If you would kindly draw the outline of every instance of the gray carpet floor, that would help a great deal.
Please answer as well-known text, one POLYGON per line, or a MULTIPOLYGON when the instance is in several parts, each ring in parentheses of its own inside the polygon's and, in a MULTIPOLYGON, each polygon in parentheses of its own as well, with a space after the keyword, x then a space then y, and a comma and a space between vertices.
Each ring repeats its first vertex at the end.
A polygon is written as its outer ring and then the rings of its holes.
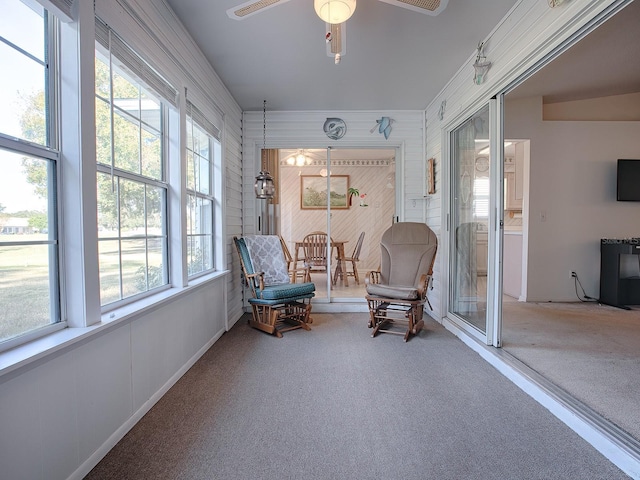
POLYGON ((394 334, 370 338, 366 314, 315 314, 311 332, 295 330, 278 339, 249 328, 243 319, 224 335, 112 450, 86 478, 93 479, 483 479, 619 479, 628 477, 566 426, 436 322, 428 321, 426 329, 407 343, 394 334))
POLYGON ((640 309, 626 310, 594 303, 534 303, 504 302, 503 349, 621 428, 640 441, 640 402, 638 398, 640 387, 640 309))

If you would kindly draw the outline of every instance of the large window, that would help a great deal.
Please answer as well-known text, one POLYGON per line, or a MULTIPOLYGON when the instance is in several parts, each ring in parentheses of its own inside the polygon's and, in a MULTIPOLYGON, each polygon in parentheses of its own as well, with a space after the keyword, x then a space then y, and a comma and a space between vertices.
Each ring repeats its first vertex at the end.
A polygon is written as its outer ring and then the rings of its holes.
POLYGON ((46 334, 61 321, 59 287, 56 200, 57 165, 59 158, 54 106, 56 78, 51 76, 56 58, 54 54, 56 21, 47 11, 33 1, 4 0, 0 20, 0 91, 0 342, 0 350, 8 348, 27 335, 31 337, 46 334))
POLYGON ((215 128, 207 122, 202 115, 192 104, 188 102, 187 129, 187 172, 186 177, 187 199, 187 246, 188 276, 194 276, 214 269, 213 253, 214 243, 213 239, 214 211, 215 202, 213 177, 214 167, 214 158, 219 158, 220 146, 219 142, 215 140, 210 132, 215 128))
POLYGON ((158 94, 158 89, 149 85, 163 80, 151 68, 102 23, 97 20, 96 77, 96 111, 98 231, 101 305, 112 304, 166 286, 168 281, 167 199, 168 195, 166 137, 167 101, 158 94))

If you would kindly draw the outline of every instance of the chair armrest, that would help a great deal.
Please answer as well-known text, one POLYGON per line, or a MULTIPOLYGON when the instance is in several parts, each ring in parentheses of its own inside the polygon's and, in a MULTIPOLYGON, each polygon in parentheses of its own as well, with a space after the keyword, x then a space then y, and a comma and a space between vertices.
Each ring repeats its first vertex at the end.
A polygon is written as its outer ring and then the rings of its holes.
POLYGON ((381 273, 378 269, 378 271, 371 271, 367 272, 365 279, 365 284, 379 284, 380 282, 381 273))
POLYGON ((303 282, 309 282, 310 280, 310 267, 306 265, 302 267, 293 268, 289 269, 290 279, 291 277, 291 283, 296 283, 297 276, 298 272, 303 272, 302 279, 303 277, 303 282))
POLYGON ((254 289, 254 296, 255 294, 255 288, 259 288, 261 292, 263 289, 264 291, 264 272, 256 272, 258 273, 248 274, 246 276, 248 281, 252 281, 252 289, 254 289), (257 279, 257 283, 256 285, 256 281, 257 279))
POLYGON ((416 288, 417 288, 419 295, 420 298, 424 300, 426 298, 426 294, 428 286, 428 285, 431 275, 423 274, 420 279, 416 288))

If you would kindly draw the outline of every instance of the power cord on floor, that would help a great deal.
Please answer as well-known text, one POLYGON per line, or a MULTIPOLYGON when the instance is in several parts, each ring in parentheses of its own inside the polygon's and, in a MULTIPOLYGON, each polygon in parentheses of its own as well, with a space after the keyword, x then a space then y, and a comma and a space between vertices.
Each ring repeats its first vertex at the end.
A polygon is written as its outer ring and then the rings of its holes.
POLYGON ((598 302, 599 300, 595 298, 588 296, 585 291, 578 277, 577 273, 573 272, 572 273, 572 277, 574 278, 574 282, 576 295, 579 300, 583 302, 598 302), (579 286, 582 292, 582 298, 578 292, 578 286, 579 286))

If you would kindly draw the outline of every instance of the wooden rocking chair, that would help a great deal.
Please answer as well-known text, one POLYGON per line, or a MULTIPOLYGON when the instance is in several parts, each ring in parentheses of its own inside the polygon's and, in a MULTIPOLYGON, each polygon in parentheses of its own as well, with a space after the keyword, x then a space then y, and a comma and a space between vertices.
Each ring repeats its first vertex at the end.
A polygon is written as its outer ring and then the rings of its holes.
MULTIPOLYGON (((310 301, 315 295, 315 284, 311 282, 292 283, 283 252, 280 238, 275 235, 252 235, 239 238, 234 236, 234 242, 240 259, 244 282, 250 288, 251 296, 248 301, 252 308, 252 318, 248 323, 254 328, 281 337, 283 332, 299 328, 310 330, 309 323, 313 323, 310 317, 311 306, 310 301)), ((297 270, 306 270, 302 278, 308 278, 308 266, 297 270)), ((294 278, 297 272, 291 271, 294 278)))

